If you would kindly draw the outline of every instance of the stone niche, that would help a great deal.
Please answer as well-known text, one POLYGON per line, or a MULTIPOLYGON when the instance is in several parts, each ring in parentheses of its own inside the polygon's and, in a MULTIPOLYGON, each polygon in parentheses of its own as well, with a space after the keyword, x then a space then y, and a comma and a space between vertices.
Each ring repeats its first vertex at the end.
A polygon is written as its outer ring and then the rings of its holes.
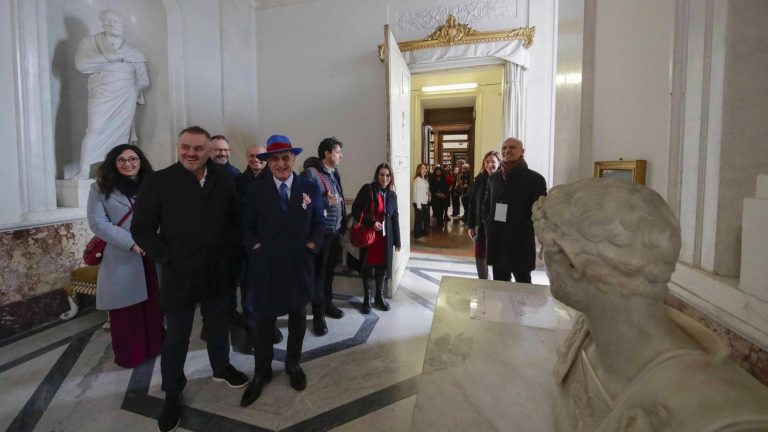
POLYGON ((153 0, 136 0, 129 2, 114 0, 100 0, 85 2, 81 0, 48 0, 45 4, 45 19, 47 23, 47 41, 50 64, 50 99, 53 143, 55 150, 56 179, 67 178, 78 169, 81 146, 87 124, 88 76, 75 69, 75 55, 80 41, 87 36, 103 31, 98 12, 109 9, 118 12, 125 20, 125 39, 145 56, 151 85, 142 92, 146 103, 137 107, 135 121, 138 143, 155 167, 163 167, 170 163, 169 143, 172 143, 171 118, 172 112, 169 102, 169 72, 168 37, 165 2, 153 0))

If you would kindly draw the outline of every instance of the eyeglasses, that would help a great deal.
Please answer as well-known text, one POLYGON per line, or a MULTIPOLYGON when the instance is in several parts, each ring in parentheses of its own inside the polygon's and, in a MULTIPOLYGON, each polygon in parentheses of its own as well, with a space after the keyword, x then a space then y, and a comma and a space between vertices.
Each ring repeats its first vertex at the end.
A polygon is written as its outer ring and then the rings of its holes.
POLYGON ((226 148, 216 148, 218 149, 213 149, 213 152, 218 153, 226 153, 230 152, 230 149, 226 148))
POLYGON ((117 158, 116 162, 121 165, 130 164, 135 164, 139 161, 139 157, 131 157, 127 158, 117 158))

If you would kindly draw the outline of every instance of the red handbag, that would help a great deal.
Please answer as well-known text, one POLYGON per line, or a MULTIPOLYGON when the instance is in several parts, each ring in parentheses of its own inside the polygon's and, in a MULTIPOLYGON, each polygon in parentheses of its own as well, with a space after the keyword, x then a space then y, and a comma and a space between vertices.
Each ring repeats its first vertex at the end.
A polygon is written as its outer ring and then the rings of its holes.
MULTIPOLYGON (((359 248, 367 247, 374 243, 375 239, 375 232, 374 227, 368 227, 362 224, 362 219, 365 212, 361 212, 359 221, 350 228, 349 238, 352 245, 359 248)), ((374 211, 373 202, 373 195, 371 192, 371 215, 374 211)))
MULTIPOLYGON (((83 260, 86 265, 94 266, 100 264, 102 260, 104 250, 106 246, 106 241, 95 235, 87 243, 83 252, 83 260)), ((133 200, 129 199, 131 205, 128 211, 115 226, 121 226, 133 211, 133 200)))

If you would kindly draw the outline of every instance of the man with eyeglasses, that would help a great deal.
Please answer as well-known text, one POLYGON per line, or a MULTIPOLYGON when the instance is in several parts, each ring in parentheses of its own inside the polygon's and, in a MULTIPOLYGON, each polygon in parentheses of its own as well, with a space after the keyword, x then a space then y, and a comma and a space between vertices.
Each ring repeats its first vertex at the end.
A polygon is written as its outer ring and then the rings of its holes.
POLYGON ((216 135, 211 138, 212 148, 211 160, 212 160, 227 173, 230 177, 235 178, 241 174, 241 171, 229 163, 231 148, 228 139, 223 135, 216 135))
POLYGON ((292 172, 296 157, 303 149, 293 147, 289 138, 283 135, 272 135, 267 142, 267 150, 257 156, 261 159, 267 160, 271 174, 268 178, 254 183, 249 187, 245 202, 243 221, 243 242, 248 255, 248 262, 243 305, 244 315, 253 334, 254 350, 254 377, 242 396, 241 406, 249 406, 259 398, 263 387, 273 376, 271 365, 273 357, 272 336, 277 317, 288 314, 288 334, 285 364, 291 387, 299 391, 306 389, 307 378, 299 364, 306 327, 306 305, 311 301, 315 278, 314 268, 317 250, 322 246, 325 220, 323 199, 318 185, 292 172))
POLYGON ((183 371, 197 303, 207 317, 207 350, 214 381, 222 381, 234 388, 241 388, 247 385, 248 377, 233 367, 229 360, 229 332, 232 302, 241 262, 240 226, 241 222, 239 201, 233 180, 209 160, 211 149, 210 134, 197 125, 182 130, 177 139, 178 163, 155 173, 144 181, 136 202, 131 230, 134 240, 150 257, 161 266, 160 301, 167 325, 161 357, 162 390, 166 393, 165 403, 158 419, 159 431, 172 431, 179 425, 182 407, 182 393, 187 381, 183 371))

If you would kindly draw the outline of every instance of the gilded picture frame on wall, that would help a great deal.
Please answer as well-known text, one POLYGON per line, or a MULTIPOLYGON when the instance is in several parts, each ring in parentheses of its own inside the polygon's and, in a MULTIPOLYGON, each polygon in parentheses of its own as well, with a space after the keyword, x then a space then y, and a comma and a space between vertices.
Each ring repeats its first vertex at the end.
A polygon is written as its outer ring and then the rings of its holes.
POLYGON ((645 185, 646 164, 646 160, 633 160, 629 161, 621 160, 616 161, 596 161, 594 167, 594 178, 623 178, 631 180, 635 183, 645 185))

